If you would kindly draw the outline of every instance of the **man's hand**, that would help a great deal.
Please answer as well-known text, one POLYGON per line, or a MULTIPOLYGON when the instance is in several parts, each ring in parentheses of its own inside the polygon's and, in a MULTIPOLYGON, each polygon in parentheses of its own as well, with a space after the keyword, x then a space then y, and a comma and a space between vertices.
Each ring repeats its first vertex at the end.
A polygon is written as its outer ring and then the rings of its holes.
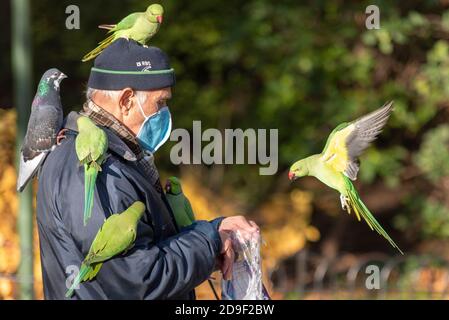
POLYGON ((239 231, 241 232, 243 236, 250 235, 255 232, 259 232, 259 228, 255 222, 253 221, 248 221, 245 217, 241 216, 234 216, 223 219, 223 220, 220 225, 219 230, 220 231, 229 231, 227 232, 235 231, 239 231))
POLYGON ((232 275, 232 269, 233 263, 235 259, 235 254, 230 236, 231 232, 239 231, 244 238, 250 238, 251 234, 259 232, 259 227, 252 221, 248 221, 245 217, 241 216, 234 216, 223 219, 220 225, 219 230, 220 235, 222 242, 222 249, 221 254, 219 258, 220 262, 220 268, 222 273, 225 280, 230 280, 232 275))
POLYGON ((230 232, 224 231, 219 231, 222 243, 222 248, 220 256, 218 258, 218 263, 222 273, 225 280, 229 280, 231 279, 233 263, 235 259, 235 254, 232 245, 232 241, 230 237, 230 232))

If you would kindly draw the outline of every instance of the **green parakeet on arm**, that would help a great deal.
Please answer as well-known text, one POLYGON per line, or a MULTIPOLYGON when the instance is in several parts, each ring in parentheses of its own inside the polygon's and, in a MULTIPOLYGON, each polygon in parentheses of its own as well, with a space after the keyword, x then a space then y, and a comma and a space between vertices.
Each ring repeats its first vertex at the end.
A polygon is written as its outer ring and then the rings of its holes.
POLYGON ((181 184, 177 176, 168 178, 165 186, 166 196, 172 210, 177 224, 179 228, 185 227, 191 224, 195 221, 195 217, 190 203, 188 199, 184 194, 182 190, 181 184))
POLYGON ((336 190, 340 193, 340 197, 342 209, 350 213, 354 211, 357 218, 360 222, 362 216, 371 229, 376 231, 390 242, 390 244, 402 254, 404 254, 392 239, 377 221, 362 201, 351 180, 356 180, 359 167, 359 162, 358 158, 361 154, 378 135, 386 123, 393 109, 391 101, 379 109, 352 122, 346 123, 342 123, 333 130, 328 139, 324 149, 321 154, 316 154, 296 162, 292 165, 289 171, 289 179, 294 180, 300 177, 307 176, 314 176, 328 186, 336 190))
POLYGON ((102 51, 112 43, 119 38, 133 39, 143 45, 146 45, 147 43, 158 31, 163 19, 164 10, 162 6, 158 4, 151 4, 145 12, 132 13, 121 20, 118 24, 112 25, 100 25, 98 28, 107 29, 109 34, 112 34, 98 44, 100 45, 84 56, 82 61, 85 62, 94 58, 99 55, 102 51))
POLYGON ((66 294, 67 298, 71 297, 75 289, 82 282, 91 280, 97 275, 105 261, 131 248, 136 238, 137 225, 145 210, 145 206, 141 201, 136 201, 126 210, 120 214, 112 214, 104 223, 96 235, 92 243, 88 253, 81 265, 80 270, 72 285, 66 294))
POLYGON ((76 138, 75 143, 76 153, 81 165, 84 165, 85 195, 83 219, 84 225, 86 225, 91 216, 93 204, 95 185, 96 179, 99 171, 101 171, 101 166, 105 159, 105 155, 108 148, 108 139, 106 133, 101 128, 97 127, 93 121, 87 117, 83 116, 78 118, 77 123, 79 132, 76 138))
MULTIPOLYGON (((176 177, 172 176, 167 179, 165 187, 166 197, 173 212, 177 226, 180 228, 182 228, 190 225, 196 220, 190 202, 187 197, 183 193, 180 180, 176 177)), ((218 295, 210 279, 209 278, 208 282, 217 300, 218 300, 218 295)))

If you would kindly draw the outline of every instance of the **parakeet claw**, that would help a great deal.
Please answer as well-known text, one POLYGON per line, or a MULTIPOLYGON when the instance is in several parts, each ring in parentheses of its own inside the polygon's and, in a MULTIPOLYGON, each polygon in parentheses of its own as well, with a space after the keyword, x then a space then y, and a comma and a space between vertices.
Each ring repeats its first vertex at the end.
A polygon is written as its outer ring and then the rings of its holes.
POLYGON ((341 206, 343 210, 349 212, 347 213, 351 213, 351 208, 349 204, 349 198, 343 195, 340 195, 341 206))
POLYGON ((60 145, 61 141, 62 140, 66 138, 65 133, 66 131, 67 133, 68 129, 63 129, 61 130, 60 130, 56 138, 57 140, 57 145, 60 145))

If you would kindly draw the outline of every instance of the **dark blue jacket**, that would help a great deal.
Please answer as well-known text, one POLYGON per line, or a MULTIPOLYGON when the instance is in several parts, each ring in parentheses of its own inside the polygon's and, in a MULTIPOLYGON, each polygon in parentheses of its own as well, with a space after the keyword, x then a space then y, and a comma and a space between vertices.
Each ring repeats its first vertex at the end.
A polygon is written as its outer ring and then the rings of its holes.
POLYGON ((178 233, 173 216, 163 193, 157 192, 140 166, 134 154, 121 139, 110 130, 105 129, 109 139, 108 157, 97 179, 92 216, 86 228, 83 223, 84 183, 84 169, 79 164, 75 150, 76 126, 77 113, 72 112, 67 119, 65 127, 70 129, 61 145, 49 154, 39 174, 39 186, 37 198, 37 218, 39 233, 45 299, 64 299, 68 284, 73 280, 74 272, 88 252, 93 239, 106 218, 112 214, 122 212, 138 199, 146 204, 146 211, 138 225, 138 232, 134 247, 124 254, 115 257, 104 263, 101 270, 93 281, 82 283, 72 298, 77 299, 195 299, 194 288, 207 279, 214 269, 215 259, 221 249, 221 241, 217 230, 221 217, 211 222, 199 221, 178 233))

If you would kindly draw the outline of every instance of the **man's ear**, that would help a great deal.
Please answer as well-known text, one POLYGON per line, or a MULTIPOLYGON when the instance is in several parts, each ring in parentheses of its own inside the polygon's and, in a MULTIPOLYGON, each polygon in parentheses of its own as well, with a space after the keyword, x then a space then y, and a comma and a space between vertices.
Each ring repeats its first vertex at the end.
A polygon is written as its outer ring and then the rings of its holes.
POLYGON ((121 91, 119 98, 119 104, 121 113, 125 116, 127 116, 131 108, 133 103, 134 91, 130 88, 126 88, 121 91))

